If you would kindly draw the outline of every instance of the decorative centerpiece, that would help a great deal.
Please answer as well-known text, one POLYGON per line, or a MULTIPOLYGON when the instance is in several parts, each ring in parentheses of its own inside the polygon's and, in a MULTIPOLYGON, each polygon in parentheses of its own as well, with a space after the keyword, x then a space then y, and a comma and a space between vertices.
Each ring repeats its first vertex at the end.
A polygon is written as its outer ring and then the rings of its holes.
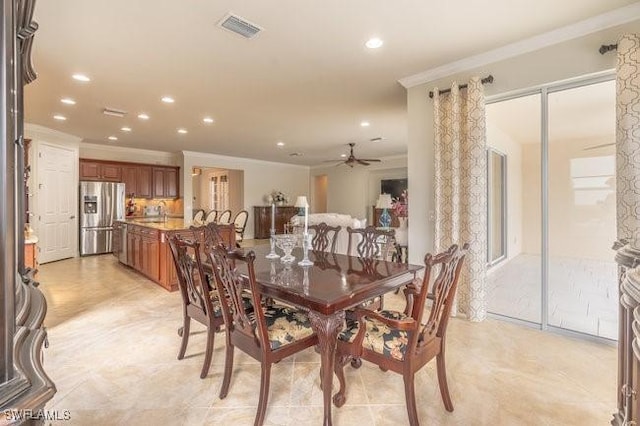
POLYGON ((266 196, 265 197, 265 201, 266 200, 268 204, 285 205, 289 201, 287 196, 286 194, 282 192, 277 190, 273 190, 271 193, 266 196))
POLYGON ((291 254, 298 241, 298 236, 294 234, 278 234, 272 236, 275 241, 275 245, 279 248, 284 252, 284 256, 281 258, 281 262, 286 263, 290 263, 294 261, 295 257, 291 254))
POLYGON ((399 220, 400 227, 404 229, 407 225, 408 209, 408 193, 405 189, 400 196, 400 197, 392 199, 392 209, 395 215, 399 220))

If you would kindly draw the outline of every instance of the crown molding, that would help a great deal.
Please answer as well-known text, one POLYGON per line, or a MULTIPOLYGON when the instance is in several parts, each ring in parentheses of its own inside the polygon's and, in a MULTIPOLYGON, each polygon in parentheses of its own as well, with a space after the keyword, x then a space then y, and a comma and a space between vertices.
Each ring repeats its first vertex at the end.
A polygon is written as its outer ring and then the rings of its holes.
POLYGON ((100 150, 108 152, 116 152, 120 153, 127 152, 132 154, 147 155, 161 157, 168 159, 175 159, 177 154, 172 152, 152 150, 113 145, 107 145, 88 142, 82 142, 82 148, 93 149, 100 150))
POLYGON ((50 142, 79 144, 82 139, 83 138, 39 125, 30 123, 24 123, 25 137, 27 138, 44 140, 50 142))
POLYGON ((400 79, 398 82, 407 89, 442 78, 527 53, 613 27, 640 19, 640 1, 632 4, 561 28, 544 33, 482 53, 427 70, 417 74, 400 79))

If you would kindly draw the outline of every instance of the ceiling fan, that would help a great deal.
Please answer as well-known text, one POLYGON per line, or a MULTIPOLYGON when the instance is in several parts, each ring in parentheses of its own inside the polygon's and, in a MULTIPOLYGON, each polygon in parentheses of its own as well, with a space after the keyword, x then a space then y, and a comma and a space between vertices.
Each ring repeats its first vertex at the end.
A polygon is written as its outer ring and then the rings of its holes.
POLYGON ((371 162, 381 162, 381 159, 370 159, 356 158, 354 154, 354 149, 355 143, 352 142, 348 144, 350 147, 350 154, 346 159, 342 160, 326 160, 331 162, 336 161, 340 162, 336 165, 345 164, 350 167, 354 167, 354 165, 358 164, 366 166, 370 165, 371 162))

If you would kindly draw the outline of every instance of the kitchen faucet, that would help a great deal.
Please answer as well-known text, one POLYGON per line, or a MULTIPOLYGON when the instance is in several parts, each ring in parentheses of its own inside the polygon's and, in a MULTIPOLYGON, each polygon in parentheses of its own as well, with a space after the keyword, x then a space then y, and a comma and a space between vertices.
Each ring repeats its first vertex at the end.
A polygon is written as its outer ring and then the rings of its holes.
POLYGON ((167 209, 166 202, 163 200, 161 200, 158 204, 157 208, 158 210, 158 214, 162 216, 163 221, 166 222, 167 220, 167 209))

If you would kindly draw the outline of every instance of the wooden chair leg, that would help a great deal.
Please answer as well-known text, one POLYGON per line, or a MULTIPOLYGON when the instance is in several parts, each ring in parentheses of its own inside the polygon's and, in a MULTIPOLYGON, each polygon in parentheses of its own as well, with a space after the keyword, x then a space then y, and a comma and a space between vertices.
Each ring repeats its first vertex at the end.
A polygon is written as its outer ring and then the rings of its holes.
POLYGON ((190 332, 190 322, 191 318, 185 315, 184 320, 183 326, 178 330, 178 334, 182 337, 181 341, 181 345, 178 356, 178 360, 182 360, 185 354, 188 341, 190 332))
POLYGON ((410 426, 419 426, 416 403, 415 397, 414 378, 414 373, 409 373, 404 375, 403 375, 405 390, 405 395, 406 403, 410 426))
POLYGON ((209 370, 212 358, 213 348, 214 350, 215 329, 211 326, 209 326, 207 332, 207 341, 204 362, 200 377, 200 378, 204 379, 207 375, 209 370))
POLYGON ((346 400, 346 382, 344 372, 344 367, 349 361, 351 357, 350 355, 341 355, 337 356, 334 364, 334 371, 339 381, 339 391, 335 394, 333 398, 333 402, 336 407, 340 407, 343 406, 346 400))
POLYGON ((254 426, 262 426, 264 421, 269 393, 270 377, 271 364, 263 362, 261 372, 261 381, 259 402, 255 421, 254 426))
POLYGON ((445 364, 444 351, 442 351, 436 356, 437 368, 437 374, 439 387, 443 402, 447 411, 451 412, 454 410, 451 398, 449 392, 447 380, 446 375, 446 369, 445 364))
POLYGON ((227 338, 226 344, 225 359, 224 374, 223 381, 219 396, 220 399, 224 399, 228 393, 233 366, 234 347, 227 338))

